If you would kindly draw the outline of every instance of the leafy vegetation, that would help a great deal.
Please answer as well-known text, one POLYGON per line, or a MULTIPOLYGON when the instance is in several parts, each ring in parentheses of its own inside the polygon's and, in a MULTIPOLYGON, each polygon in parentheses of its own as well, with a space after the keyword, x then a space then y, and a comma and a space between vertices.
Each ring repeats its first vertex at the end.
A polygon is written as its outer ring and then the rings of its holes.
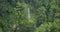
POLYGON ((60 0, 0 0, 0 32, 60 32, 60 0))

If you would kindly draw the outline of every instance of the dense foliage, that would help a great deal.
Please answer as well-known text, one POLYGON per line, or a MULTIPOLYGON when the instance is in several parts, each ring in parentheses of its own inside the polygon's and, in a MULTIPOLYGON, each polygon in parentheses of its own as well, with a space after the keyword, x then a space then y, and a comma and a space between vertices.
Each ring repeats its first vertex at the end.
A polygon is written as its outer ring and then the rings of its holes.
POLYGON ((60 0, 0 0, 0 32, 60 32, 60 0), (30 18, 28 18, 28 9, 30 12, 30 18))

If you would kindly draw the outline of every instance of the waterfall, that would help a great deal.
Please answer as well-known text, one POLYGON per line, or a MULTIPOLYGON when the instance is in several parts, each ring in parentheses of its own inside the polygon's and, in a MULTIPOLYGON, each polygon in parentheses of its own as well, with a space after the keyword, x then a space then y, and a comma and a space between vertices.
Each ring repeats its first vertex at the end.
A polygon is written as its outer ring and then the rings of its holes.
POLYGON ((34 24, 34 28, 36 28, 37 24, 36 26, 36 21, 34 24))
MULTIPOLYGON (((30 8, 28 8, 28 20, 29 20, 31 16, 30 15, 30 8)), ((35 29, 37 25, 36 26, 36 21, 33 25, 35 29)))
POLYGON ((28 7, 28 18, 29 20, 31 16, 30 15, 30 9, 28 7))

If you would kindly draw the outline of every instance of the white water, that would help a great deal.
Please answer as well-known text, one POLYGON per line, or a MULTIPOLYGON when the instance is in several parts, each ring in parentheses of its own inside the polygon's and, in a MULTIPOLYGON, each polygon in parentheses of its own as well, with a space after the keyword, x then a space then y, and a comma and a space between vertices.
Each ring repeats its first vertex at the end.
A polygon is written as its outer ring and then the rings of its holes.
POLYGON ((30 8, 28 8, 28 18, 29 20, 31 16, 30 15, 30 8))
MULTIPOLYGON (((30 12, 30 8, 28 8, 28 19, 32 18, 31 17, 30 12)), ((36 26, 36 21, 33 25, 35 29, 37 25, 36 26)))

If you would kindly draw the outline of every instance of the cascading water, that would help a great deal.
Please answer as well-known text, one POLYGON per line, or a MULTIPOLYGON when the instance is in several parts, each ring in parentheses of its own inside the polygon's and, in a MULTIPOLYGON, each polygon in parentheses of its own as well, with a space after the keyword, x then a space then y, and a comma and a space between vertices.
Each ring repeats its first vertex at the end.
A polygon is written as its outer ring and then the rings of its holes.
MULTIPOLYGON (((31 17, 30 12, 30 8, 28 8, 28 19, 29 21, 31 17)), ((33 24, 34 28, 36 28, 36 22, 33 24)))
POLYGON ((29 20, 31 16, 30 15, 30 9, 28 7, 28 18, 29 20))

